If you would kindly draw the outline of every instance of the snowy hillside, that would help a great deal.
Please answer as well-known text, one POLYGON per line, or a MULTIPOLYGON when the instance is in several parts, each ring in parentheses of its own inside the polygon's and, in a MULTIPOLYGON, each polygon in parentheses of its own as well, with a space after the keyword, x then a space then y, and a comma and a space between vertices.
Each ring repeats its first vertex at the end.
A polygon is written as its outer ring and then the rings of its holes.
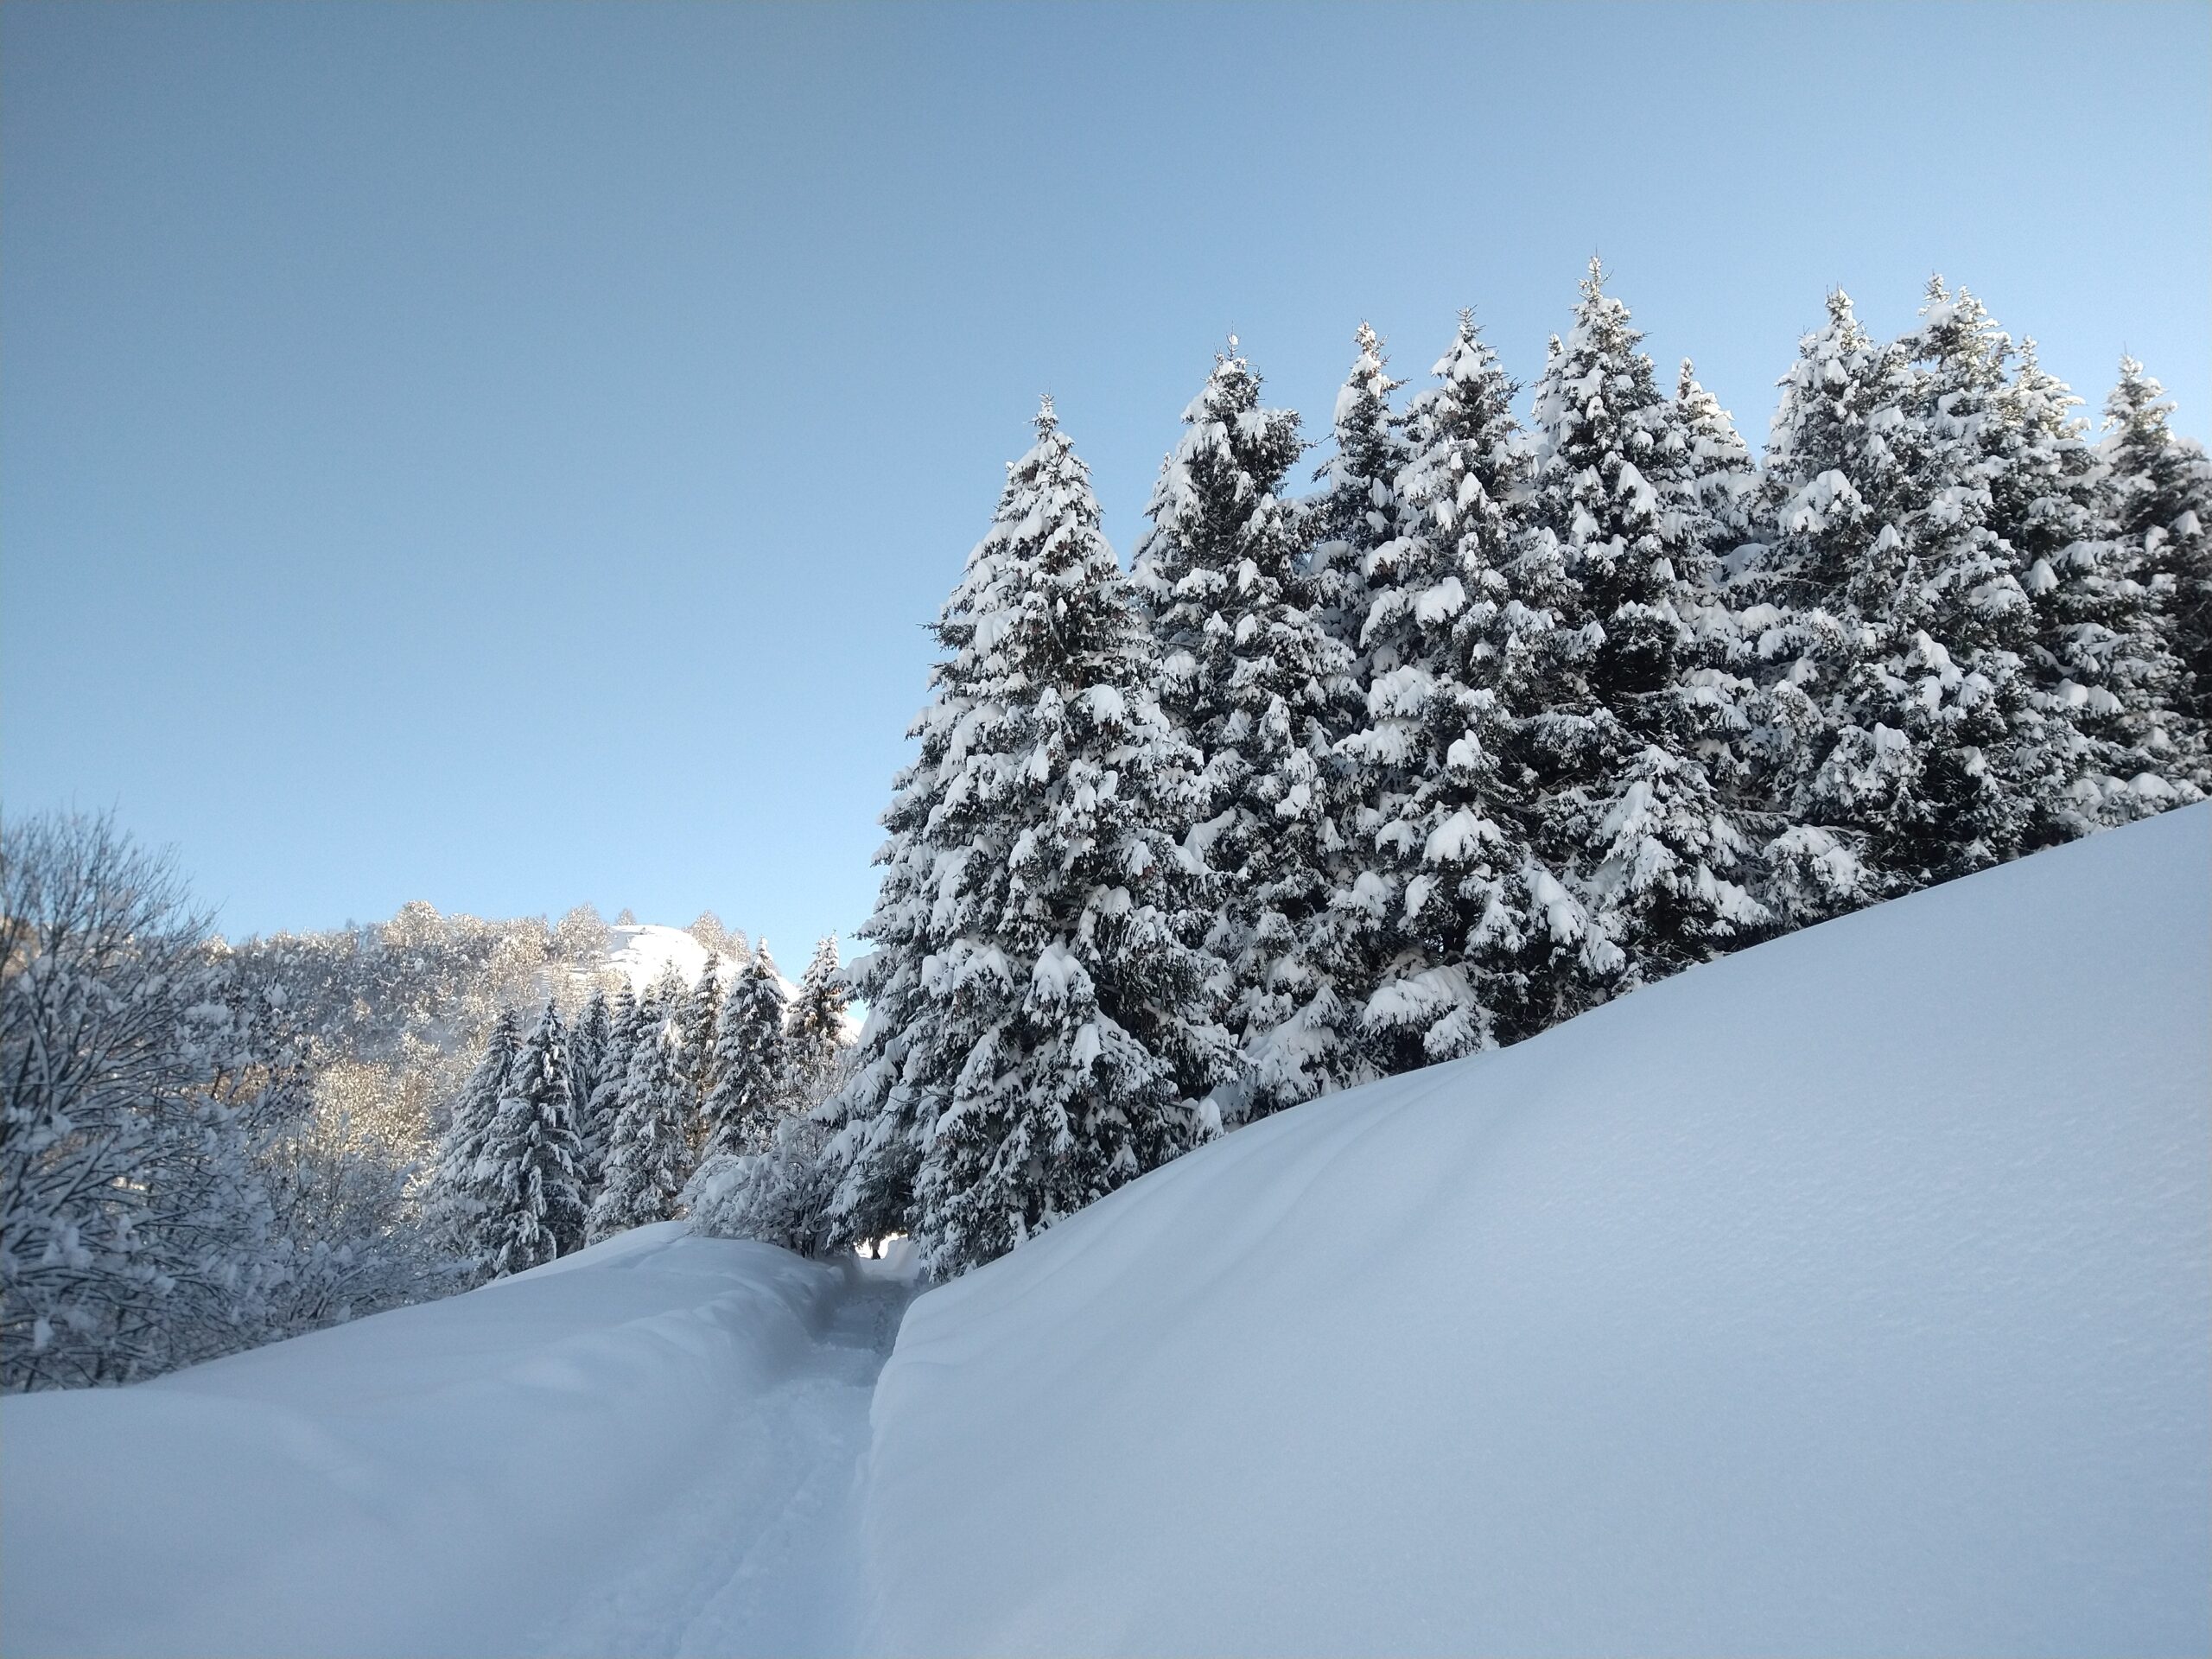
POLYGON ((912 1307, 877 1392, 868 1554, 877 1595, 870 1647, 911 1653, 2171 1653, 2205 1650, 2212 1561, 2212 807, 2200 806, 1971 878, 1700 968, 1516 1047, 1313 1103, 1173 1164, 912 1307))
POLYGON ((0 1652, 226 1653, 2035 1653, 2202 1650, 2212 1634, 2212 806, 2197 806, 1793 936, 1641 992, 1520 1046, 1294 1109, 1171 1165, 989 1266, 914 1301, 876 1379, 906 1290, 894 1274, 651 1228, 450 1301, 388 1313, 123 1389, 0 1399, 0 1652))
POLYGON ((634 994, 646 990, 671 961, 686 985, 695 984, 704 970, 709 954, 705 946, 689 932, 676 927, 649 924, 610 925, 607 967, 621 976, 634 994))
POLYGON ((804 1262, 765 1245, 689 1237, 681 1223, 662 1223, 463 1296, 365 1319, 124 1389, 45 1393, 0 1401, 7 1501, 0 1510, 0 1650, 8 1654, 410 1655, 673 1651, 685 1634, 708 1653, 834 1651, 850 1638, 854 1466, 864 1442, 868 1389, 907 1292, 893 1276, 804 1262))

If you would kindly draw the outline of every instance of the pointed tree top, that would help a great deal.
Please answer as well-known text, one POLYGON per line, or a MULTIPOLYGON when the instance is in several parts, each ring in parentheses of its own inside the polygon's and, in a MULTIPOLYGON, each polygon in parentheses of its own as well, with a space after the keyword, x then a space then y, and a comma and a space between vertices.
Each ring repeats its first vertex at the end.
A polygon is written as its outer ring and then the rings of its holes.
POLYGON ((1058 423, 1053 397, 1048 391, 1040 397, 1039 410, 1034 418, 1034 423, 1040 437, 1048 435, 1057 429, 1058 423))
POLYGON ((1608 275, 1599 254, 1593 252, 1589 261, 1586 274, 1581 284, 1581 290, 1586 297, 1595 299, 1601 293, 1608 275))

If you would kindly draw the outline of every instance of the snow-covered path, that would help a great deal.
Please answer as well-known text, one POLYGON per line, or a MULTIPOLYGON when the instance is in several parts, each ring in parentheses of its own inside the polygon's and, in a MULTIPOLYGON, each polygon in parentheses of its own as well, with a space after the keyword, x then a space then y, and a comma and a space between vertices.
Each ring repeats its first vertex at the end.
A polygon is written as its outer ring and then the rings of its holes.
POLYGON ((0 1402, 7 1500, 0 1512, 7 1594, 0 1599, 0 1650, 9 1654, 442 1655, 797 1655, 850 1650, 856 1621, 861 1472, 873 1389, 913 1287, 888 1264, 809 1262, 765 1245, 699 1237, 672 1222, 639 1230, 518 1278, 195 1368, 134 1389, 38 1394, 0 1402))
POLYGON ((834 1304, 818 1336, 813 1363, 721 1428, 701 1450, 696 1474, 612 1572, 522 1651, 583 1659, 589 1656, 787 1656, 791 1659, 854 1651, 860 1590, 857 1543, 870 1404, 875 1381, 892 1348, 912 1287, 861 1268, 834 1304))
POLYGON ((919 1301, 891 1269, 649 1226, 512 1280, 125 1388, 0 1399, 0 1655, 37 1656, 1033 1655, 2121 1654, 2212 1650, 2212 804, 1989 871, 1684 973, 1520 1046, 1300 1106, 1181 1159, 919 1301))

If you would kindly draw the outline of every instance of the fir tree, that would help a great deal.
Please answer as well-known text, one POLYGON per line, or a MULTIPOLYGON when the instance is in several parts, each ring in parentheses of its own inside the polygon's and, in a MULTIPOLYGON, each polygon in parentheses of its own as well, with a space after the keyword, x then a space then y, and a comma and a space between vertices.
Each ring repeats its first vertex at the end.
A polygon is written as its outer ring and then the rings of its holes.
POLYGON ((507 1075, 520 1048, 518 1018, 513 1007, 502 1007, 493 1021, 480 1058, 452 1104, 434 1167, 433 1223, 455 1254, 474 1262, 484 1262, 492 1254, 485 1230, 493 1197, 480 1172, 506 1085, 507 1075))
POLYGON ((791 1058, 785 1033, 785 999, 776 968, 763 938, 721 1001, 718 1027, 713 1037, 715 1088, 705 1102, 706 1158, 723 1154, 753 1154, 765 1149, 794 1094, 791 1058))
MULTIPOLYGON (((2180 662, 2183 678, 2176 696, 2179 713, 2201 727, 2212 722, 2212 466, 2199 444, 2174 435, 2168 424, 2173 406, 2157 381, 2133 358, 2122 358, 2120 379, 2105 406, 2109 433, 2100 448, 2110 467, 2105 483, 2107 510, 2125 544, 2124 568, 2159 595, 2172 651, 2180 662)), ((2199 774, 2196 782, 2212 788, 2212 779, 2199 774)))
POLYGON ((1331 456, 1315 473, 1322 489, 1301 506, 1314 601, 1323 621, 1355 657, 1355 679, 1363 685, 1365 653, 1360 639, 1370 607, 1368 568, 1376 550, 1395 540, 1401 530, 1396 483, 1408 455, 1403 424, 1390 402, 1403 383, 1389 377, 1379 340, 1370 327, 1362 322, 1356 334, 1357 357, 1336 399, 1331 456))
POLYGON ((1685 447, 1682 463, 1692 499, 1709 525, 1713 553, 1726 560, 1751 538, 1758 524, 1762 482, 1757 466, 1727 410, 1694 378, 1692 360, 1684 357, 1679 369, 1673 427, 1685 447))
POLYGON ((590 1094, 582 1097, 579 1121, 579 1168, 582 1190, 588 1204, 597 1196, 614 1123, 620 1109, 630 1062, 648 1018, 626 981, 606 1007, 606 1037, 598 1054, 590 1094))
POLYGON ((589 1183, 589 1157, 585 1147, 590 1127, 590 1103, 605 1071, 609 1044, 612 1040, 613 1014, 605 990, 595 987, 577 1014, 569 1035, 569 1077, 579 1141, 579 1179, 589 1183))
POLYGON ((2106 511, 2105 466, 2087 441, 2088 423, 2072 414, 2082 400, 2041 367, 2031 340, 2023 343, 2018 367, 1996 402, 1989 440, 1993 526, 2009 545, 2034 610, 2027 664, 2066 791, 2049 798, 2037 841, 2067 839, 2106 823, 2127 822, 2193 798, 2194 736, 2172 710, 2182 670, 2167 645, 2165 618, 2152 585, 2138 579, 2138 561, 2106 511))
POLYGON ((623 1084, 620 1106, 611 1129, 600 1189, 588 1211, 588 1236, 594 1243, 630 1228, 669 1218, 692 1170, 686 1077, 672 1020, 662 1012, 664 1000, 650 993, 637 1020, 639 1028, 623 1084))
POLYGON ((1913 776, 1910 747, 1896 730, 1859 726, 1845 691, 1881 644, 1878 626, 1905 571, 1904 525, 1918 494, 1909 448, 1898 442, 1911 389, 1905 348, 1873 340, 1858 321, 1847 294, 1831 293, 1825 325, 1802 337, 1770 433, 1757 556, 1738 575, 1739 588, 1753 601, 1738 617, 1762 687, 1749 754, 1754 788, 1785 828, 1766 844, 1764 900, 1785 925, 1804 925, 1882 896, 1885 880, 1868 862, 1876 830, 1906 797, 1913 776))
POLYGON ((846 1043, 846 1010, 851 996, 839 963, 836 937, 830 934, 819 941, 803 976, 785 1027, 793 1084, 800 1097, 810 1103, 825 1096, 835 1077, 846 1043))
POLYGON ((478 1183, 487 1200, 480 1233, 486 1263, 497 1277, 540 1265, 582 1245, 586 1216, 579 1186, 576 1116, 568 1065, 568 1036, 556 1005, 549 1001, 542 1019, 515 1057, 478 1166, 478 1183))
POLYGON ((1774 513, 1766 572, 1783 606, 1749 619, 1764 634, 1762 652, 1783 667, 1768 685, 1769 750, 1782 810, 1803 830, 1789 838, 1802 854, 1808 834, 1827 838, 1808 856, 1779 859, 1778 875, 1821 884, 1787 893, 1780 908, 1793 919, 1949 878, 2018 854, 2064 789, 2059 759, 2034 704, 2021 657, 2035 620, 2011 548, 1993 528, 1991 444, 2010 346, 1970 296, 1951 296, 1934 283, 1918 332, 1891 346, 1869 340, 1841 293, 1831 296, 1829 325, 1805 340, 1785 392, 1768 462, 1774 513))
POLYGON ((1369 671, 1364 726, 1343 746, 1357 764, 1363 809, 1351 842, 1359 871, 1339 904, 1364 927, 1366 951, 1379 982, 1364 1010, 1386 1070, 1400 1071, 1503 1040, 1527 997, 1528 956, 1544 924, 1531 899, 1558 886, 1535 867, 1517 809, 1528 781, 1516 753, 1516 711, 1548 646, 1555 593, 1516 589, 1515 568, 1527 486, 1525 455, 1510 408, 1516 390, 1466 312, 1451 346, 1433 369, 1439 383, 1416 397, 1407 415, 1408 459, 1395 485, 1403 533, 1374 550, 1366 561, 1370 606, 1360 638, 1369 671))
POLYGON ((721 1074, 716 1040, 723 1002, 717 955, 710 950, 700 977, 683 999, 679 1021, 688 1086, 692 1103, 691 1116, 702 1140, 708 1132, 706 1107, 721 1074))
POLYGON ((936 696, 918 726, 923 748, 886 818, 894 835, 883 893, 867 930, 884 965, 862 982, 874 1002, 852 1077, 829 1110, 840 1179, 835 1224, 845 1237, 861 1236, 887 1217, 907 1217, 926 1261, 945 1272, 987 1260, 1192 1145, 1209 1128, 1202 1098, 1232 1073, 1233 1052, 1206 1005, 1206 984, 1220 968, 1198 945, 1206 923, 1175 842, 1197 756, 1169 730, 1148 688, 1150 648, 1103 534, 1096 499, 1047 401, 1033 448, 1012 466, 997 514, 936 626, 947 657, 932 672, 936 696))
POLYGON ((1352 728, 1357 704, 1352 653, 1325 626, 1314 583, 1300 568, 1301 524, 1278 492, 1302 448, 1295 414, 1261 407, 1259 380, 1241 356, 1219 357, 1203 391, 1185 413, 1185 432, 1166 464, 1148 511, 1153 524, 1137 552, 1134 581, 1147 599, 1170 688, 1162 711, 1201 753, 1203 804, 1187 848, 1219 877, 1220 912, 1208 946, 1229 964, 1227 1022, 1250 1065, 1240 1116, 1259 1116, 1358 1077, 1359 1059, 1346 1040, 1358 1010, 1338 995, 1344 954, 1329 902, 1338 853, 1336 742, 1352 728))
POLYGON ((1718 794, 1700 749, 1725 755, 1738 690, 1718 664, 1728 657, 1730 620, 1710 603, 1712 543, 1719 537, 1700 498, 1700 462, 1621 302, 1604 291, 1605 272, 1593 258, 1572 327, 1538 391, 1535 412, 1539 446, 1531 510, 1547 558, 1555 544, 1567 577, 1573 630, 1553 634, 1562 644, 1535 727, 1535 766, 1543 783, 1535 841, 1552 861, 1570 866, 1592 917, 1583 962, 1600 972, 1617 965, 1630 983, 1665 975, 1758 935, 1768 912, 1737 880, 1748 847, 1718 794))

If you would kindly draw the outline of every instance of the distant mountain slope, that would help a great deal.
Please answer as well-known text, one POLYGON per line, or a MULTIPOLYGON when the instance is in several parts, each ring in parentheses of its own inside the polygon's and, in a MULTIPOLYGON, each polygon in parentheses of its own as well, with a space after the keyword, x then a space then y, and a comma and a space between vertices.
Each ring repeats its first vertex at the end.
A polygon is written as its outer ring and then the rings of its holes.
POLYGON ((1916 895, 1684 974, 1515 1047, 1309 1104, 1183 1159, 913 1306, 876 1393, 868 1533, 875 1649, 897 1653, 1404 1654, 2177 1653, 2207 1649, 2212 1554, 2212 806, 2198 806, 1916 895))
MULTIPOLYGON (((671 961, 687 985, 696 984, 705 968, 709 955, 707 948, 688 931, 664 925, 619 924, 608 927, 609 947, 604 965, 638 993, 650 986, 671 961)), ((797 985, 779 963, 777 978, 787 998, 796 995, 797 985)), ((736 958, 728 952, 718 952, 725 977, 736 958)))
POLYGON ((645 990, 672 960, 687 985, 696 983, 709 956, 706 947, 689 932, 671 926, 646 925, 614 925, 608 928, 609 946, 605 966, 622 976, 634 992, 645 990))

